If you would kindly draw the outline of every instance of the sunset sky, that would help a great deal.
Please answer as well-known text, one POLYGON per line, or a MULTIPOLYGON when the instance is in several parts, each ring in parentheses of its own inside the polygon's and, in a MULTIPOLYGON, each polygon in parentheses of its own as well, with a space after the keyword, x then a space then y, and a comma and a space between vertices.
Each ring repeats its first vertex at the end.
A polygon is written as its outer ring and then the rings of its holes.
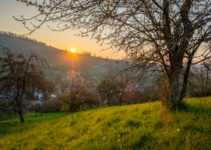
MULTIPOLYGON (((76 49, 78 53, 81 53, 87 51, 92 52, 90 53, 95 54, 98 56, 121 59, 124 55, 123 52, 118 52, 114 50, 107 50, 102 51, 102 49, 107 46, 103 46, 105 47, 99 45, 96 41, 97 40, 92 40, 88 38, 84 38, 74 35, 78 33, 78 31, 74 30, 75 31, 69 30, 61 32, 54 32, 47 28, 47 25, 44 25, 43 27, 35 32, 31 35, 28 37, 47 43, 45 44, 53 46, 60 49, 62 49, 71 50, 72 48, 76 49)), ((18 34, 26 34, 27 30, 24 28, 22 24, 14 20, 12 16, 20 17, 18 16, 22 15, 26 17, 29 17, 35 14, 37 14, 36 9, 32 7, 28 7, 22 3, 15 0, 0 0, 0 31, 7 31, 12 32, 18 34)))

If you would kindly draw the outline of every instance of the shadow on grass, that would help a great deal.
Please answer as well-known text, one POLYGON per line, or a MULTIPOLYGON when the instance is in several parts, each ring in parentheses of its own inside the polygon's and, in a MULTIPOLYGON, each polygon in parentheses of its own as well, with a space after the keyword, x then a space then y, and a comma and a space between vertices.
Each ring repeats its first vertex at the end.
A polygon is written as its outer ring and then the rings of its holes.
POLYGON ((36 122, 37 123, 43 122, 56 119, 62 117, 66 115, 66 113, 58 113, 54 114, 43 114, 43 116, 39 116, 35 117, 35 115, 29 115, 25 116, 25 122, 21 124, 18 117, 16 118, 11 119, 2 121, 0 121, 0 138, 9 134, 14 133, 20 133, 24 131, 30 130, 39 126, 36 126, 36 122), (30 126, 29 124, 30 122, 30 126))
POLYGON ((184 103, 180 111, 190 113, 192 113, 196 115, 200 114, 203 115, 203 114, 205 115, 209 114, 207 115, 211 115, 211 105, 204 106, 204 105, 197 104, 193 105, 193 104, 184 103))

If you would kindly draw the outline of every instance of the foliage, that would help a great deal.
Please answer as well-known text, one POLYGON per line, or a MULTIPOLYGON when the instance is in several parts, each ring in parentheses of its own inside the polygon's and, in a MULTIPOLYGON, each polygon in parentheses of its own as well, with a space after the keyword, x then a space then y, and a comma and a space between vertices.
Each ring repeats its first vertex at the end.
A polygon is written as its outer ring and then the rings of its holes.
POLYGON ((25 117, 26 122, 23 124, 18 123, 18 118, 2 121, 0 121, 0 146, 2 150, 19 148, 24 150, 39 149, 72 149, 76 150, 83 149, 91 150, 96 149, 125 149, 129 150, 140 149, 151 149, 158 150, 169 149, 173 150, 184 149, 199 150, 210 149, 211 142, 210 137, 211 125, 211 97, 206 98, 195 98, 185 99, 186 106, 183 110, 173 113, 161 107, 161 103, 157 102, 134 105, 108 107, 78 112, 66 115, 59 113, 43 114, 43 116, 37 117, 33 114, 25 117))

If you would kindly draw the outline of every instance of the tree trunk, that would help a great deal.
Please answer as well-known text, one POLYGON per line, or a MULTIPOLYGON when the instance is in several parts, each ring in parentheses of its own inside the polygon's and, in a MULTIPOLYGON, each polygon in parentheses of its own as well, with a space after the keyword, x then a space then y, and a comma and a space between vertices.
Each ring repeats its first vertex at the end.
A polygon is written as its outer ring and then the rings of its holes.
MULTIPOLYGON (((174 71, 173 69, 171 73, 171 74, 168 79, 168 89, 163 91, 163 92, 168 92, 168 96, 164 98, 164 103, 163 103, 168 109, 172 110, 176 110, 178 106, 179 95, 179 91, 180 83, 179 81, 181 72, 181 67, 175 67, 174 71)), ((163 94, 166 95, 165 93, 163 94)))
POLYGON ((175 109, 177 108, 178 97, 179 93, 179 79, 181 71, 181 70, 180 68, 176 68, 175 73, 174 73, 172 78, 173 78, 171 83, 170 84, 170 94, 169 92, 170 96, 169 94, 170 98, 169 96, 171 102, 170 103, 170 108, 174 110, 175 109))
POLYGON ((192 57, 191 56, 188 60, 187 66, 185 72, 183 82, 182 88, 180 93, 180 97, 178 103, 179 106, 181 106, 184 96, 185 97, 187 86, 189 74, 191 66, 192 61, 192 57))
POLYGON ((17 109, 19 116, 20 122, 23 123, 24 121, 23 113, 21 101, 17 99, 16 100, 17 105, 17 109))
POLYGON ((21 123, 25 122, 24 121, 23 113, 22 110, 18 112, 19 114, 19 118, 21 123))

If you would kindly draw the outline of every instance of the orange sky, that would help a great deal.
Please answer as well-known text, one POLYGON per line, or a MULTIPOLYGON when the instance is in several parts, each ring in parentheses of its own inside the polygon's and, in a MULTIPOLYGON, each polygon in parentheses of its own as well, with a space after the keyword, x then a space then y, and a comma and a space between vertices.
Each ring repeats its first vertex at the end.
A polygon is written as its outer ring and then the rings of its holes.
MULTIPOLYGON (((104 47, 99 45, 96 41, 97 40, 92 40, 88 38, 84 38, 74 35, 78 33, 78 31, 66 30, 68 31, 58 32, 54 32, 47 28, 47 25, 44 25, 43 27, 35 32, 31 35, 28 37, 47 43, 45 44, 53 46, 62 49, 66 50, 65 49, 69 50, 73 48, 77 49, 77 52, 80 53, 87 51, 88 51, 98 56, 111 58, 118 59, 122 58, 125 54, 122 52, 118 52, 114 50, 110 50, 102 51, 102 50, 105 46, 104 47)), ((18 22, 15 21, 12 17, 12 16, 16 16, 17 17, 21 15, 27 16, 29 17, 36 13, 35 9, 26 6, 22 3, 18 2, 15 0, 0 0, 0 31, 7 31, 12 32, 18 34, 23 34, 27 33, 26 29, 18 22)))

